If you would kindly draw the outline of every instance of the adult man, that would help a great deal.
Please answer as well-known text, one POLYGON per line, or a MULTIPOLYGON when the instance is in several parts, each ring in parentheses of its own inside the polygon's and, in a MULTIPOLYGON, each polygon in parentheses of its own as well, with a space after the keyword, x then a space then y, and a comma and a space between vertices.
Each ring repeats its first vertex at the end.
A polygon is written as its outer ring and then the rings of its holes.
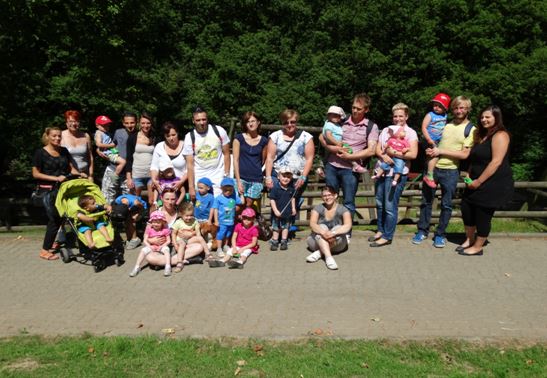
MULTIPOLYGON (((434 148, 428 148, 425 153, 431 157, 440 157, 434 170, 434 180, 441 186, 441 212, 438 225, 433 240, 433 245, 438 248, 445 248, 445 231, 451 217, 452 209, 452 199, 455 193, 459 175, 459 160, 464 160, 469 156, 470 148, 473 143, 473 133, 475 128, 469 126, 468 115, 471 109, 471 100, 464 96, 458 96, 451 102, 451 108, 453 115, 453 120, 445 126, 439 146, 434 148)), ((412 244, 421 244, 428 236, 432 211, 432 204, 436 189, 423 184, 422 189, 422 202, 420 208, 420 218, 418 224, 418 231, 412 239, 412 244)))
MULTIPOLYGON (((112 203, 118 195, 127 194, 134 188, 128 188, 126 180, 122 179, 126 176, 124 171, 119 177, 115 172, 116 166, 111 163, 106 168, 103 176, 101 188, 102 192, 105 197, 108 204, 112 203)), ((122 117, 123 128, 116 130, 113 139, 120 156, 127 161, 127 147, 129 139, 138 137, 136 128, 137 118, 136 114, 129 112, 125 112, 122 117)), ((127 249, 133 249, 139 246, 142 241, 137 237, 135 221, 130 216, 126 222, 127 249)), ((104 153, 97 148, 97 153, 104 158, 104 153)))
POLYGON ((344 200, 343 205, 348 208, 353 216, 356 210, 355 203, 355 197, 357 190, 359 179, 359 174, 353 172, 352 167, 352 162, 361 160, 375 155, 375 150, 379 135, 379 131, 378 126, 365 117, 370 108, 371 100, 369 96, 363 92, 354 96, 353 100, 351 117, 342 125, 343 132, 342 141, 352 149, 352 154, 346 148, 327 144, 323 136, 319 137, 321 143, 329 152, 325 172, 326 185, 332 187, 338 192, 339 188, 342 188, 344 200))
POLYGON ((195 129, 186 134, 182 152, 186 159, 189 190, 189 194, 192 200, 195 200, 195 187, 196 183, 199 179, 207 177, 213 182, 213 189, 215 197, 221 193, 220 184, 223 178, 229 176, 230 168, 230 152, 229 139, 225 130, 219 126, 208 124, 207 112, 202 107, 197 107, 193 112, 192 119, 195 129))

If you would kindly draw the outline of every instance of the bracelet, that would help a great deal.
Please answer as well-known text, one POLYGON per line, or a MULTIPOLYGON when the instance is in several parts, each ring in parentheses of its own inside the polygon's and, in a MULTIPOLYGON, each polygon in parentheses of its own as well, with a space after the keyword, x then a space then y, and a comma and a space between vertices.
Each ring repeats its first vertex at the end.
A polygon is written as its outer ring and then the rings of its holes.
POLYGON ((267 176, 266 175, 265 180, 272 180, 272 176, 267 176))
POLYGON ((305 183, 307 179, 307 176, 302 176, 304 175, 300 176, 299 180, 300 179, 303 180, 305 183))

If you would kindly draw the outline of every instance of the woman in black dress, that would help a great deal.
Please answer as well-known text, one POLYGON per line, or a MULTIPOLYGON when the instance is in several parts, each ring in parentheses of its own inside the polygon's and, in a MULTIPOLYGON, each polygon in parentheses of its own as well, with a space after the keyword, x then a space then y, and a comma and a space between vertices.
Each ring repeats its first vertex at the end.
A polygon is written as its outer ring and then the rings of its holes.
POLYGON ((469 157, 469 176, 472 180, 468 185, 464 193, 461 207, 463 220, 465 225, 466 241, 456 249, 461 256, 477 256, 483 254, 483 246, 489 234, 491 227, 491 220, 496 209, 504 205, 511 199, 513 192, 513 186, 512 172, 509 162, 509 154, 510 136, 503 124, 501 109, 494 105, 484 109, 480 114, 478 128, 475 132, 474 139, 475 143, 471 150, 469 157))
POLYGON ((61 223, 60 217, 55 207, 55 201, 60 183, 66 180, 69 174, 78 175, 77 165, 66 148, 61 146, 61 130, 57 127, 47 127, 41 139, 45 147, 36 150, 33 160, 32 173, 33 178, 37 180, 38 187, 40 191, 45 192, 43 199, 43 204, 48 218, 48 222, 42 248, 39 257, 48 260, 55 260, 60 257, 54 253, 53 245, 55 241, 56 235, 61 223))

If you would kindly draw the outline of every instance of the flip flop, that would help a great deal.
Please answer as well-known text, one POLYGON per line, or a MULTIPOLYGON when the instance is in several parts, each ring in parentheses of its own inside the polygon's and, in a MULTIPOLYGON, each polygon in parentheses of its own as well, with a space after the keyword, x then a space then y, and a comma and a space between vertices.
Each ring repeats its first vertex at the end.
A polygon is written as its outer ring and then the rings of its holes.
POLYGON ((59 256, 48 251, 44 251, 42 250, 39 255, 40 258, 47 260, 55 260, 59 259, 59 256))

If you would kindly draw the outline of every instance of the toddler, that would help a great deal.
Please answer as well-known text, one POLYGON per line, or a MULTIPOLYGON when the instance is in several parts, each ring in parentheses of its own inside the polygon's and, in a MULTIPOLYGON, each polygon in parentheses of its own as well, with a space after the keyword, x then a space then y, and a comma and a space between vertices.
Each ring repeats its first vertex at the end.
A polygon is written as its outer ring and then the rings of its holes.
POLYGON ((107 223, 107 220, 103 213, 99 214, 97 213, 105 211, 110 212, 110 206, 105 207, 97 204, 93 196, 89 195, 83 195, 79 197, 78 206, 83 210, 77 212, 77 218, 79 222, 78 232, 85 234, 84 235, 87 241, 87 244, 90 249, 95 249, 95 243, 92 236, 93 227, 100 232, 108 243, 112 243, 113 239, 109 234, 106 227, 107 223))
MULTIPOLYGON (((400 126, 398 130, 394 132, 390 128, 389 131, 390 135, 391 135, 386 144, 386 149, 389 147, 398 152, 405 154, 410 148, 410 144, 406 138, 406 133, 403 126, 400 126)), ((392 186, 396 186, 405 166, 405 160, 397 157, 390 157, 393 161, 393 177, 392 186)), ((383 176, 390 171, 391 165, 381 161, 374 171, 375 173, 372 179, 376 179, 383 176)))
POLYGON ((107 116, 101 115, 96 118, 95 125, 97 129, 94 137, 95 143, 98 148, 107 158, 110 162, 116 165, 115 174, 119 177, 126 164, 126 160, 120 156, 109 130, 112 122, 107 116))
POLYGON ((296 192, 293 181, 293 174, 290 168, 285 166, 278 169, 278 180, 270 192, 269 196, 272 212, 272 227, 273 231, 270 243, 270 250, 275 251, 279 248, 282 250, 288 250, 288 236, 291 225, 291 221, 296 214, 296 209, 295 196, 296 192), (279 242, 279 236, 281 236, 281 242, 279 242))
POLYGON ((251 254, 258 253, 259 248, 258 243, 258 236, 259 232, 257 227, 255 224, 256 212, 250 207, 243 210, 241 215, 242 221, 236 225, 232 237, 232 247, 228 250, 226 255, 223 259, 217 260, 209 260, 209 267, 221 267, 227 264, 229 268, 236 269, 242 269, 245 263, 251 254))
MULTIPOLYGON (((432 111, 427 113, 422 122, 422 132, 426 142, 424 149, 436 147, 440 141, 442 136, 443 130, 447 122, 447 113, 449 106, 451 100, 449 96, 443 93, 438 93, 432 100, 432 111)), ((427 174, 424 176, 423 181, 432 188, 436 188, 436 183, 434 180, 433 171, 439 159, 438 157, 426 159, 427 169, 427 174)))
MULTIPOLYGON (((343 132, 342 125, 346 117, 345 113, 343 109, 337 106, 330 106, 327 112, 327 119, 324 124, 323 128, 322 133, 325 138, 327 143, 333 145, 348 148, 348 152, 351 153, 351 149, 345 145, 342 141, 343 132)), ((353 172, 360 173, 364 173, 366 169, 355 161, 352 161, 352 168, 353 172)))
POLYGON ((165 214, 161 211, 157 210, 151 214, 146 228, 144 232, 144 237, 143 242, 144 246, 138 256, 135 266, 128 276, 134 277, 140 272, 143 261, 151 254, 163 254, 164 270, 164 276, 167 277, 171 275, 171 258, 169 245, 171 241, 171 232, 167 224, 165 214), (159 243, 158 240, 164 240, 164 243, 159 243))
POLYGON ((222 193, 215 197, 212 208, 213 212, 214 224, 218 226, 218 229, 216 237, 217 243, 220 242, 220 247, 217 256, 222 258, 231 238, 234 228, 236 213, 236 206, 241 205, 242 201, 240 197, 235 194, 234 187, 234 179, 226 177, 220 182, 222 193))
POLYGON ((175 274, 181 272, 184 266, 188 261, 184 259, 185 250, 188 244, 197 243, 201 244, 204 250, 206 259, 209 259, 210 253, 207 244, 202 236, 200 232, 200 226, 194 216, 194 208, 192 202, 184 202, 181 206, 179 213, 180 218, 175 222, 172 228, 172 237, 177 253, 177 264, 174 270, 175 274))
MULTIPOLYGON (((180 180, 180 178, 176 176, 173 165, 171 161, 165 161, 161 160, 159 166, 159 191, 156 190, 154 193, 154 203, 158 203, 158 199, 165 189, 170 188, 176 189, 176 185, 180 180)), ((177 207, 183 201, 185 192, 184 186, 175 191, 177 196, 176 203, 177 207)))
POLYGON ((200 226, 201 233, 204 238, 209 234, 211 235, 210 248, 211 249, 216 251, 218 247, 216 236, 218 228, 213 222, 213 213, 212 208, 214 200, 214 195, 212 194, 213 182, 208 178, 204 177, 199 179, 197 185, 194 215, 200 226))

